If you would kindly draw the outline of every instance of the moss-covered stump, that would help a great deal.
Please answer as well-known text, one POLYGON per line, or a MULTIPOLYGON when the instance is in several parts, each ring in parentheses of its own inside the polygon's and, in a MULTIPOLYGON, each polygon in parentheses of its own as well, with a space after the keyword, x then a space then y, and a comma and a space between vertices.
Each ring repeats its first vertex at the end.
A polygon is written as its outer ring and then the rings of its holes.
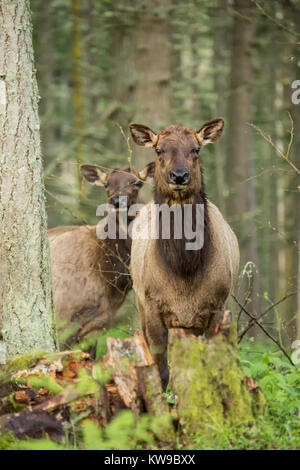
POLYGON ((177 398, 178 408, 178 414, 186 440, 190 440, 196 435, 202 436, 206 434, 209 438, 213 430, 218 430, 235 425, 250 425, 255 422, 256 415, 263 413, 264 403, 264 398, 259 388, 251 378, 246 378, 237 353, 236 325, 232 323, 228 329, 209 340, 200 337, 188 336, 181 330, 171 335, 169 350, 170 367, 172 388, 177 398))

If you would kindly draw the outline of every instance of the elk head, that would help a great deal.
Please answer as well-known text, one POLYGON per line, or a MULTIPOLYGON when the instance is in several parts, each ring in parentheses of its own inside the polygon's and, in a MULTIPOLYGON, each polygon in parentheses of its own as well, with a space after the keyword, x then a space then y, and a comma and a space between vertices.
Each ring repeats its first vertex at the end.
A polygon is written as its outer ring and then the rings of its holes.
POLYGON ((139 190, 144 184, 135 172, 129 168, 114 169, 106 173, 102 171, 95 165, 88 165, 84 164, 80 166, 81 172, 87 181, 98 186, 105 186, 107 197, 107 202, 113 205, 115 209, 126 208, 122 195, 127 197, 127 207, 137 202, 138 198, 139 190))
POLYGON ((223 118, 216 118, 204 124, 199 131, 195 131, 189 128, 185 128, 179 125, 170 126, 157 134, 148 127, 143 125, 133 123, 129 126, 134 142, 141 146, 154 148, 157 155, 155 162, 150 163, 139 173, 140 179, 145 180, 149 177, 154 176, 157 190, 160 194, 166 198, 177 201, 186 201, 201 190, 202 183, 201 168, 201 162, 199 156, 201 148, 210 143, 217 141, 221 135, 224 127, 224 122, 223 118))

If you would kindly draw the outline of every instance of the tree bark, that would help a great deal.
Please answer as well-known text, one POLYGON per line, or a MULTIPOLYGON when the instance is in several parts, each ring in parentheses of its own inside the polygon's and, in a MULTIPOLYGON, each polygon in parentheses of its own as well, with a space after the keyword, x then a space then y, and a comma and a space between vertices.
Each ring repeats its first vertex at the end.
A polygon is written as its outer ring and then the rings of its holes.
POLYGON ((38 104, 38 92, 35 74, 32 43, 30 5, 29 0, 2 0, 0 4, 1 29, 0 34, 0 125, 1 144, 0 165, 0 239, 0 278, 3 327, 2 332, 9 357, 39 350, 51 351, 55 350, 55 320, 52 302, 47 231, 47 222, 45 209, 39 129, 38 104))
POLYGON ((55 134, 55 125, 56 121, 55 110, 55 97, 53 96, 54 78, 54 61, 53 38, 53 27, 52 23, 53 13, 52 2, 39 1, 37 19, 38 23, 37 27, 38 31, 38 54, 40 66, 38 68, 38 83, 42 99, 40 105, 41 137, 43 154, 46 167, 57 156, 57 152, 55 134))
POLYGON ((82 193, 84 189, 82 182, 82 176, 79 168, 79 164, 82 163, 82 141, 84 120, 83 115, 83 88, 82 67, 80 63, 82 59, 82 49, 80 13, 80 0, 72 0, 71 6, 73 19, 72 28, 72 58, 73 62, 72 67, 73 89, 72 87, 73 95, 73 121, 74 129, 75 151, 76 159, 78 164, 76 168, 76 196, 79 215, 81 215, 82 197, 82 193))
MULTIPOLYGON (((170 83, 169 30, 170 0, 156 1, 147 0, 144 7, 138 14, 138 22, 136 34, 136 65, 137 75, 136 98, 136 109, 138 110, 135 117, 135 122, 140 122, 156 130, 169 124, 170 103, 169 90, 170 83)), ((142 149, 134 148, 135 162, 138 168, 142 168, 153 158, 153 154, 142 149)))
MULTIPOLYGON (((269 298, 273 301, 277 298, 278 288, 278 245, 278 236, 275 230, 278 226, 278 182, 277 167, 274 161, 274 150, 271 145, 269 148, 269 165, 272 169, 269 179, 269 220, 270 224, 269 231, 269 244, 268 248, 269 252, 269 258, 267 263, 269 284, 269 298)), ((276 57, 272 54, 269 58, 269 62, 268 66, 270 79, 269 86, 269 100, 270 124, 269 133, 276 143, 277 138, 276 123, 276 92, 277 70, 277 64, 276 57)), ((277 35, 273 25, 270 36, 270 46, 275 43, 277 35)))
MULTIPOLYGON (((258 258, 257 253, 257 240, 253 218, 256 205, 255 200, 255 189, 253 181, 248 179, 253 175, 251 153, 251 131, 247 123, 251 121, 251 105, 253 76, 252 65, 252 44, 255 30, 254 13, 255 5, 247 0, 235 0, 234 7, 235 16, 233 29, 230 90, 228 101, 227 150, 226 176, 229 192, 227 203, 227 211, 231 224, 238 236, 241 253, 241 269, 247 261, 251 261, 257 265, 258 258)), ((256 275, 253 291, 256 295, 258 291, 258 284, 256 275)), ((254 310, 258 310, 258 306, 254 300, 251 305, 254 310)))
MULTIPOLYGON (((284 162, 283 193, 283 229, 285 236, 285 242, 283 247, 284 263, 284 272, 283 285, 285 295, 300 288, 299 287, 299 236, 300 222, 299 199, 299 175, 291 167, 287 162, 284 162)), ((292 89, 291 84, 299 75, 299 64, 297 59, 298 47, 294 38, 286 34, 283 49, 285 65, 282 78, 283 88, 283 106, 284 112, 282 117, 283 123, 283 148, 288 149, 290 138, 290 131, 292 124, 289 119, 288 112, 293 122, 293 141, 289 157, 296 167, 300 168, 300 142, 299 133, 300 123, 298 106, 293 104, 291 100, 292 89)), ((290 297, 285 301, 281 325, 283 342, 286 348, 290 348, 293 341, 298 338, 297 331, 298 294, 290 297)), ((300 10, 298 5, 293 6, 290 2, 284 0, 282 7, 285 22, 290 25, 292 29, 297 30, 297 24, 300 20, 300 10)))
MULTIPOLYGON (((214 53, 213 57, 214 75, 214 87, 217 98, 216 109, 216 116, 225 117, 224 92, 224 75, 226 72, 226 57, 224 44, 228 45, 226 36, 228 32, 228 16, 226 10, 222 6, 220 1, 217 11, 214 16, 214 53)), ((215 149, 216 155, 214 166, 214 172, 216 176, 216 190, 217 204, 223 214, 225 211, 225 206, 224 163, 226 152, 226 142, 224 138, 218 142, 218 144, 215 149)))

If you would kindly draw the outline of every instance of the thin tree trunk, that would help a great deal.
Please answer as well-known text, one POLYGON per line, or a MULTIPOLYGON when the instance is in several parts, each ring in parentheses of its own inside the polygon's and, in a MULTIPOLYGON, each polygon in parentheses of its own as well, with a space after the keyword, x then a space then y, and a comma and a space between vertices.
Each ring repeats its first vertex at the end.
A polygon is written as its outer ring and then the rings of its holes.
MULTIPOLYGON (((299 175, 285 163, 284 192, 284 229, 286 237, 285 252, 285 292, 290 292, 299 289, 299 239, 300 221, 299 198, 299 175)), ((286 67, 284 94, 284 106, 286 110, 290 112, 294 127, 294 138, 290 156, 289 157, 298 169, 300 166, 300 120, 298 107, 291 102, 291 83, 296 76, 298 78, 300 69, 298 60, 291 61, 291 57, 297 57, 299 47, 292 39, 288 38, 285 48, 285 56, 288 63, 286 67)), ((282 326, 284 333, 284 339, 286 347, 290 347, 292 342, 297 338, 297 313, 299 316, 298 305, 298 296, 296 295, 288 298, 285 304, 284 320, 282 326)), ((300 22, 300 10, 299 5, 296 11, 290 8, 288 3, 285 10, 286 21, 293 25, 293 29, 297 29, 296 21, 300 22)), ((288 118, 286 118, 285 132, 291 125, 288 118)), ((290 135, 286 134, 285 147, 287 148, 290 135)))
MULTIPOLYGON (((269 284, 268 289, 270 298, 273 302, 277 298, 278 288, 278 242, 278 235, 275 230, 278 226, 278 184, 277 167, 274 161, 274 150, 272 146, 269 146, 269 164, 271 171, 268 178, 269 192, 269 217, 270 227, 268 227, 269 242, 268 246, 269 250, 268 262, 267 264, 269 284)), ((276 124, 276 92, 277 70, 277 57, 272 53, 269 57, 268 66, 270 80, 268 89, 269 103, 270 124, 269 133, 275 143, 277 139, 276 124)), ((270 34, 270 47, 274 44, 277 36, 273 24, 270 34)))
MULTIPOLYGON (((152 127, 156 130, 169 124, 170 102, 169 92, 170 80, 169 36, 170 8, 170 0, 146 0, 144 8, 139 12, 137 29, 136 34, 136 62, 137 76, 136 99, 136 108, 137 112, 135 118, 136 122, 140 122, 152 127)), ((134 153, 136 165, 141 169, 154 156, 149 152, 142 151, 145 149, 135 149, 134 153)))
POLYGON ((76 193, 78 210, 80 215, 81 210, 83 185, 82 184, 82 177, 79 168, 79 164, 82 163, 82 146, 83 124, 83 98, 82 93, 83 89, 82 76, 82 70, 80 62, 82 58, 81 31, 80 26, 80 0, 71 0, 71 5, 73 21, 72 36, 73 82, 73 118, 74 128, 75 150, 76 159, 78 164, 76 170, 76 193))
MULTIPOLYGON (((135 84, 135 33, 134 29, 127 24, 120 18, 114 25, 117 27, 115 32, 111 32, 113 38, 112 42, 111 51, 114 58, 112 70, 113 71, 111 83, 111 95, 116 103, 117 108, 111 117, 112 118, 111 129, 109 139, 109 148, 118 155, 124 154, 124 158, 123 165, 126 165, 127 145, 121 132, 119 127, 114 123, 117 123, 123 127, 124 131, 128 131, 126 127, 132 119, 132 111, 130 108, 134 100, 135 84)), ((129 6, 131 2, 125 2, 129 6)))
MULTIPOLYGON (((232 225, 238 236, 241 250, 241 268, 248 261, 252 261, 256 266, 258 261, 257 252, 257 240, 253 218, 255 209, 255 188, 253 182, 249 181, 249 177, 253 175, 251 151, 251 131, 247 123, 251 121, 251 105, 253 76, 251 50, 255 30, 254 13, 254 4, 246 0, 235 0, 234 7, 235 14, 233 31, 230 88, 228 103, 227 150, 226 172, 229 195, 227 202, 227 212, 232 225)), ((254 279, 253 293, 258 293, 258 275, 254 279)), ((259 307, 255 296, 251 305, 255 312, 259 307)))
POLYGON ((53 158, 57 156, 55 141, 55 102, 53 94, 54 78, 54 62, 53 39, 52 14, 53 13, 51 0, 46 2, 40 0, 38 7, 38 39, 39 59, 40 65, 38 71, 39 87, 42 98, 40 107, 41 127, 41 135, 43 154, 45 161, 46 167, 53 158))
MULTIPOLYGON (((226 33, 228 32, 227 15, 227 11, 222 6, 222 1, 220 1, 214 17, 214 56, 213 60, 214 68, 214 85, 217 98, 216 109, 216 116, 225 117, 224 92, 224 82, 225 62, 226 60, 225 55, 226 33)), ((215 149, 216 157, 214 168, 216 176, 217 200, 217 204, 221 211, 221 212, 225 213, 225 202, 224 198, 225 196, 224 173, 226 149, 226 143, 224 138, 219 141, 219 142, 215 149)))
POLYGON ((0 281, 2 301, 3 336, 9 357, 40 350, 51 351, 55 350, 55 321, 52 302, 48 245, 40 144, 38 109, 38 96, 33 57, 30 5, 29 0, 1 0, 0 7, 1 28, 0 33, 0 144, 1 148, 0 159, 0 240, 0 281))

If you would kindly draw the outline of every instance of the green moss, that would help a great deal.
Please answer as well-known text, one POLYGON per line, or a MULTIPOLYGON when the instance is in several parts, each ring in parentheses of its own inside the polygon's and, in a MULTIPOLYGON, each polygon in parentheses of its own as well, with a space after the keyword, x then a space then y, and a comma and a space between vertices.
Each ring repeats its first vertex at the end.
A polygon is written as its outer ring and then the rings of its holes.
POLYGON ((22 370, 30 368, 34 366, 38 360, 48 354, 43 351, 39 351, 31 354, 25 354, 21 356, 18 356, 12 359, 6 364, 5 369, 8 373, 12 373, 18 371, 18 370, 22 370))
POLYGON ((39 351, 31 354, 27 354, 10 359, 6 364, 0 367, 0 385, 11 381, 11 375, 18 370, 22 370, 30 368, 34 366, 39 359, 45 357, 46 353, 42 351, 39 351))
POLYGON ((189 337, 181 339, 175 339, 170 348, 171 370, 172 383, 174 391, 178 398, 178 412, 183 428, 187 435, 196 435, 200 433, 209 433, 214 430, 237 425, 247 426, 255 422, 255 415, 262 412, 264 401, 261 392, 249 393, 246 386, 243 368, 238 358, 236 346, 236 335, 234 325, 229 330, 229 335, 221 334, 209 341, 189 337))
POLYGON ((14 392, 9 395, 9 402, 12 408, 13 413, 14 412, 18 412, 25 408, 26 406, 25 404, 21 404, 16 402, 14 399, 15 392, 14 392))

